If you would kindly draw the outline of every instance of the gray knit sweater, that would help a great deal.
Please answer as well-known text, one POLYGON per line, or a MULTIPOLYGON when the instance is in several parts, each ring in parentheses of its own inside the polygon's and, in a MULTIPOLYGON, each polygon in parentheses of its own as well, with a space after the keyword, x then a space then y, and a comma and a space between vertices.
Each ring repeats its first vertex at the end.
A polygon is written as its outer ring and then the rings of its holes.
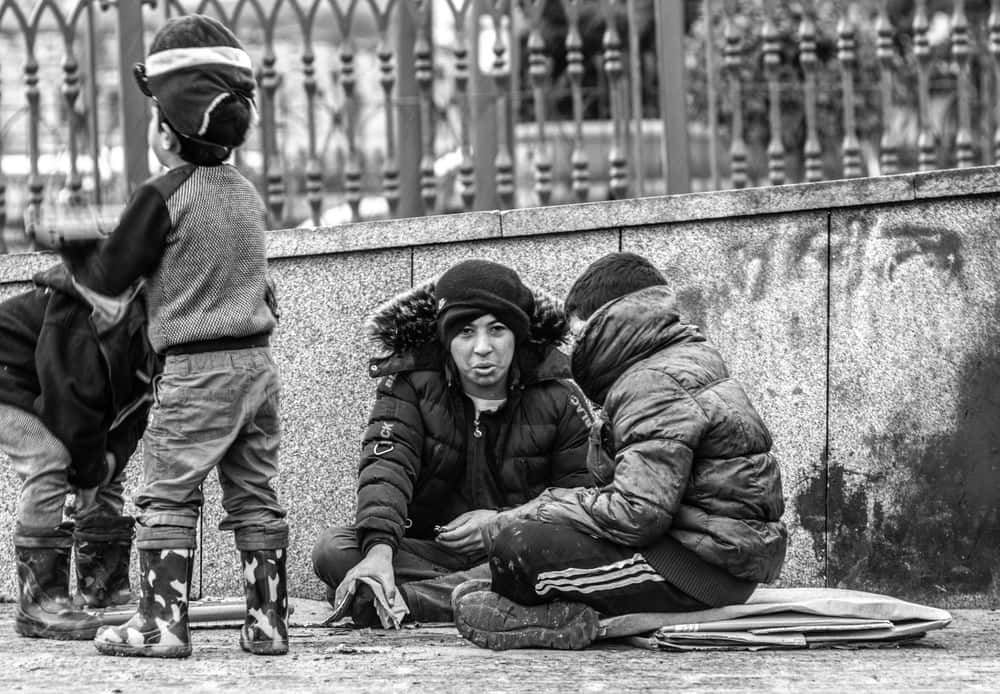
POLYGON ((265 213, 262 200, 252 184, 232 166, 200 167, 186 164, 151 179, 137 188, 112 234, 82 266, 73 269, 78 281, 105 294, 118 294, 142 276, 146 278, 150 344, 160 353, 185 344, 269 334, 277 322, 266 302, 267 263, 265 249, 265 213))

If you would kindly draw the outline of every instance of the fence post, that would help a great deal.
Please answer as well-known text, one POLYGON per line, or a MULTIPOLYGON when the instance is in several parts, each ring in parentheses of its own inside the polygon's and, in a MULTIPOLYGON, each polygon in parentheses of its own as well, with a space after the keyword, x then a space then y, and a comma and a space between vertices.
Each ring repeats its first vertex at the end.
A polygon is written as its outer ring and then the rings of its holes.
POLYGON ((659 80, 659 97, 661 118, 663 122, 663 131, 661 153, 666 190, 668 194, 690 192, 689 154, 687 125, 684 43, 684 2, 654 2, 659 80))
POLYGON ((422 142, 422 127, 433 127, 421 123, 419 98, 414 61, 414 51, 416 36, 415 22, 408 7, 400 5, 398 9, 397 43, 396 50, 398 71, 396 84, 399 172, 399 196, 398 217, 416 217, 425 215, 423 202, 420 195, 420 182, 419 177, 422 142))
POLYGON ((476 195, 473 207, 477 210, 491 210, 499 207, 495 176, 496 171, 495 160, 498 149, 498 134, 497 105, 495 81, 490 73, 491 68, 486 69, 492 62, 491 41, 484 41, 484 33, 491 24, 488 0, 474 0, 470 30, 472 58, 470 62, 471 85, 470 108, 474 136, 473 153, 476 195))
POLYGON ((117 2, 117 12, 119 81, 124 169, 127 196, 149 176, 147 137, 147 126, 149 115, 149 107, 144 96, 133 82, 132 65, 144 60, 142 2, 117 2))

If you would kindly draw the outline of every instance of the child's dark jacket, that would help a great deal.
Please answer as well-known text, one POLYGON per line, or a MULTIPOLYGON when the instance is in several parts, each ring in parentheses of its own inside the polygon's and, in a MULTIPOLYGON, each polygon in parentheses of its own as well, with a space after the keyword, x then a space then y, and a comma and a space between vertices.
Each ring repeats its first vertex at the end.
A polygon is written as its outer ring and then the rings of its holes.
POLYGON ((144 429, 149 405, 149 385, 156 364, 145 333, 146 325, 141 295, 130 303, 124 319, 112 326, 105 326, 91 318, 92 308, 74 287, 67 269, 61 264, 33 276, 34 288, 0 304, 0 402, 31 412, 67 447, 71 457, 70 483, 79 488, 96 487, 108 473, 105 452, 114 453, 117 476, 134 451, 144 429))

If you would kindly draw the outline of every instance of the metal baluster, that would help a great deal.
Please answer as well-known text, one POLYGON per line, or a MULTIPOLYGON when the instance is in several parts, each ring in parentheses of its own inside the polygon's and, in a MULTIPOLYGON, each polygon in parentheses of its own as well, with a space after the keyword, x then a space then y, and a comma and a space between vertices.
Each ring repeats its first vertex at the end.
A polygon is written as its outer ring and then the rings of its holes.
POLYGON ((356 91, 357 79, 355 72, 355 47, 351 32, 351 27, 358 0, 350 0, 343 10, 339 4, 332 4, 341 36, 340 64, 341 86, 344 95, 345 133, 347 144, 347 159, 345 163, 344 182, 347 203, 351 212, 351 221, 356 221, 360 218, 361 188, 361 170, 357 129, 358 100, 356 91))
POLYGON ((769 102, 769 121, 770 137, 767 150, 768 156, 768 173, 770 185, 781 185, 785 183, 785 148, 782 140, 780 103, 781 93, 780 77, 781 47, 780 40, 773 17, 775 7, 773 3, 769 3, 762 31, 764 71, 768 86, 769 102))
POLYGON ((103 201, 102 180, 99 163, 100 153, 100 137, 97 76, 97 61, 98 43, 93 4, 87 0, 83 0, 81 5, 86 13, 87 49, 87 100, 88 116, 89 154, 91 161, 91 172, 93 183, 93 200, 96 206, 101 206, 103 201))
POLYGON ((853 15, 856 5, 852 4, 845 11, 838 24, 838 60, 840 61, 843 98, 843 119, 844 135, 842 145, 843 178, 854 178, 862 175, 860 147, 856 127, 856 103, 854 83, 854 74, 857 62, 856 45, 856 27, 853 15))
POLYGON ((968 21, 965 10, 965 0, 956 0, 951 25, 951 51, 956 70, 957 107, 958 111, 958 125, 955 138, 956 160, 958 168, 966 168, 975 165, 972 144, 970 94, 971 89, 969 64, 970 54, 968 21))
POLYGON ((625 152, 624 136, 625 132, 625 95, 622 91, 624 84, 623 80, 622 47, 615 20, 616 14, 615 9, 621 0, 607 0, 605 16, 606 24, 602 42, 604 53, 604 70, 608 77, 613 131, 608 160, 609 164, 609 199, 621 199, 628 195, 628 161, 625 152))
POLYGON ((988 20, 989 32, 989 48, 993 63, 993 92, 995 108, 996 126, 993 135, 993 164, 1000 164, 1000 0, 992 0, 991 9, 988 20))
POLYGON ((522 7, 532 28, 529 33, 527 44, 529 55, 528 63, 537 132, 537 139, 534 150, 534 173, 535 180, 534 191, 540 204, 545 205, 550 202, 552 190, 552 160, 546 130, 545 89, 549 72, 549 62, 545 52, 545 45, 541 30, 545 0, 522 0, 522 7))
POLYGON ((916 5, 913 23, 914 45, 914 53, 917 63, 919 116, 918 155, 918 166, 921 171, 932 170, 936 167, 935 137, 930 121, 930 94, 929 90, 930 52, 928 33, 929 26, 927 13, 926 0, 916 0, 916 5))
POLYGON ((275 68, 276 60, 273 43, 274 22, 268 22, 265 29, 265 48, 260 71, 262 142, 261 142, 265 183, 265 200, 272 217, 272 222, 281 225, 285 203, 285 189, 284 178, 277 144, 276 93, 279 83, 279 77, 275 68))
POLYGON ((458 170, 458 178, 463 208, 466 212, 472 209, 476 194, 474 161, 472 157, 471 134, 471 108, 468 87, 470 73, 469 58, 469 44, 466 29, 466 16, 471 4, 470 0, 463 0, 461 6, 456 6, 453 0, 447 0, 454 19, 456 33, 454 50, 455 58, 455 82, 460 112, 460 142, 461 160, 458 170))
POLYGON ((39 125, 41 121, 40 108, 40 95, 38 87, 39 78, 38 73, 39 67, 35 55, 34 44, 36 36, 37 24, 33 22, 31 26, 24 28, 27 46, 27 57, 23 70, 26 98, 29 106, 28 119, 28 143, 29 147, 28 208, 26 213, 36 220, 40 218, 44 187, 41 178, 39 168, 40 147, 39 138, 39 125))
POLYGON ((311 223, 316 226, 320 225, 323 200, 322 168, 317 152, 317 126, 315 108, 317 89, 317 80, 315 74, 315 58, 312 39, 312 29, 319 4, 315 2, 307 13, 300 12, 298 7, 293 5, 299 17, 303 43, 303 52, 301 58, 303 73, 303 86, 306 96, 307 142, 307 160, 305 172, 306 182, 306 195, 311 215, 311 223))
POLYGON ((724 32, 725 37, 724 70, 728 76, 732 117, 730 152, 731 168, 731 184, 733 188, 745 188, 748 182, 747 169, 747 151, 744 136, 744 126, 742 104, 741 62, 743 53, 742 38, 732 17, 733 8, 730 6, 726 8, 724 32))
POLYGON ((497 152, 494 160, 497 195, 502 208, 510 208, 514 201, 513 165, 508 127, 508 113, 510 74, 510 63, 504 35, 503 19, 507 11, 507 0, 488 0, 495 34, 495 40, 492 48, 494 55, 492 71, 497 93, 497 125, 498 135, 497 152))
POLYGON ((804 77, 803 86, 806 129, 806 138, 803 151, 805 180, 810 183, 823 180, 823 165, 821 145, 817 133, 817 88, 816 84, 817 60, 816 26, 811 11, 807 10, 803 14, 799 30, 800 62, 804 77))
POLYGON ((428 33, 428 22, 430 14, 430 0, 408 0, 407 5, 411 13, 416 29, 414 45, 414 60, 415 78, 419 89, 421 130, 420 191, 425 214, 435 213, 437 198, 437 185, 434 168, 435 113, 432 93, 433 76, 432 50, 428 33))
POLYGON ((882 123, 882 131, 879 147, 879 166, 881 175, 890 175, 899 172, 897 140, 892 121, 893 103, 893 80, 894 74, 893 65, 895 56, 894 43, 894 30, 889 19, 886 3, 882 2, 876 22, 877 44, 876 54, 879 64, 879 73, 881 97, 882 123))
MULTIPOLYGON (((6 177, 3 170, 4 142, 3 130, 0 128, 0 254, 8 253, 8 249, 4 237, 4 230, 6 227, 7 218, 6 199, 6 177)), ((2 106, 3 85, 0 82, 0 106, 2 106)))
POLYGON ((66 191, 69 204, 74 206, 82 204, 81 190, 83 186, 78 166, 78 125, 75 111, 76 103, 80 93, 80 85, 79 64, 73 52, 73 40, 72 31, 68 26, 64 36, 65 57, 62 64, 63 74, 63 80, 61 91, 66 106, 69 125, 68 140, 69 172, 64 189, 66 191))
POLYGON ((714 15, 714 9, 712 0, 704 0, 703 15, 705 19, 705 53, 708 129, 709 133, 709 163, 711 190, 716 190, 720 189, 718 162, 718 146, 719 132, 718 115, 719 87, 717 83, 716 60, 716 48, 713 31, 714 15))
POLYGON ((396 142, 395 110, 392 95, 396 80, 394 52, 389 41, 389 21, 397 0, 388 0, 384 7, 380 7, 377 0, 368 0, 376 21, 378 44, 376 50, 379 66, 379 79, 382 90, 386 124, 386 149, 382 167, 382 181, 383 193, 392 218, 397 215, 399 204, 399 165, 396 142))
POLYGON ((636 195, 643 196, 645 187, 642 165, 642 137, 643 133, 642 82, 641 57, 639 49, 639 31, 637 13, 636 0, 626 0, 628 32, 628 58, 630 78, 628 82, 631 91, 628 111, 629 115, 630 127, 627 131, 631 145, 630 150, 632 154, 632 167, 635 183, 636 195))
POLYGON ((571 159, 572 171, 571 175, 573 192, 577 201, 584 202, 588 200, 590 184, 589 159, 584 146, 583 131, 583 102, 582 85, 584 72, 582 46, 582 39, 579 28, 581 0, 561 0, 567 19, 567 35, 565 43, 567 64, 566 71, 570 81, 573 109, 574 132, 571 159))

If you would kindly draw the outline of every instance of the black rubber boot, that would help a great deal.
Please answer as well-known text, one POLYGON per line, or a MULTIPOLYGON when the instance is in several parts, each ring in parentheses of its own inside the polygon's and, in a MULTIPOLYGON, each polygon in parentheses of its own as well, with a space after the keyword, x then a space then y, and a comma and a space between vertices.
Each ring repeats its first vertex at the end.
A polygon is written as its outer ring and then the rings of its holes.
POLYGON ((96 649, 103 655, 140 656, 167 658, 181 658, 191 656, 191 645, 188 612, 188 604, 194 549, 153 549, 140 551, 140 598, 137 612, 124 625, 102 627, 94 640, 96 649))
POLYGON ((242 550, 241 555, 247 608, 245 622, 241 630, 240 644, 243 649, 251 653, 261 655, 280 655, 288 652, 288 608, 285 548, 265 550, 242 550))
POLYGON ((70 547, 29 547, 15 546, 19 589, 19 599, 15 614, 15 629, 18 634, 29 637, 64 640, 89 640, 93 638, 101 624, 99 618, 75 608, 68 595, 69 581, 70 547))
POLYGON ((96 608, 126 604, 132 601, 134 597, 130 589, 129 576, 130 557, 135 519, 128 516, 89 517, 77 521, 74 536, 76 559, 77 589, 75 600, 77 605, 96 608))

